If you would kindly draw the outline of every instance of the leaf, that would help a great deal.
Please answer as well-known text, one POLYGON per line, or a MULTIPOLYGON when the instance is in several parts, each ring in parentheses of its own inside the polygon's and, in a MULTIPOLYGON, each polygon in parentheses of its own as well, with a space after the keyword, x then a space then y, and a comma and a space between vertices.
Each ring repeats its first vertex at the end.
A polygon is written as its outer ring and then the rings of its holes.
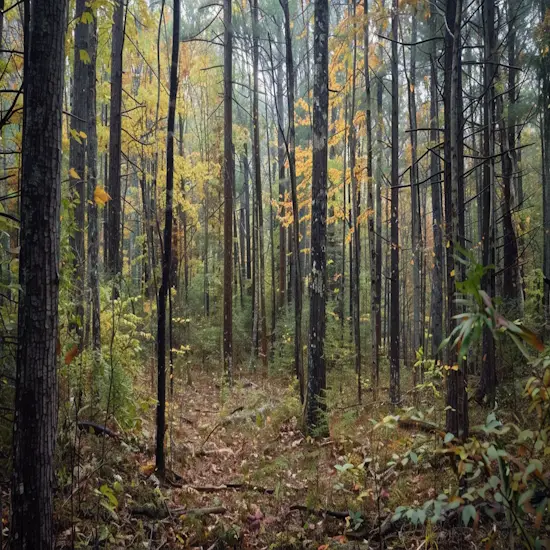
POLYGON ((69 171, 69 175, 71 178, 80 180, 81 178, 79 174, 78 174, 74 168, 70 168, 69 171))
POLYGON ((445 435, 444 439, 444 443, 446 444, 452 441, 454 438, 455 437, 453 433, 449 432, 445 435))
POLYGON ((65 365, 70 365, 74 359, 79 353, 79 349, 78 345, 75 344, 66 354, 64 359, 65 363, 65 365))
POLYGON ((79 52, 80 61, 87 65, 91 63, 91 59, 89 54, 87 50, 83 49, 82 48, 79 52))
POLYGON ((94 200, 97 205, 101 206, 105 206, 107 202, 111 199, 110 195, 106 192, 104 188, 98 185, 95 189, 94 192, 94 200))
POLYGON ((477 516, 477 512, 475 508, 472 504, 469 504, 464 507, 462 511, 462 520, 465 526, 469 526, 470 520, 475 520, 476 516, 477 516))

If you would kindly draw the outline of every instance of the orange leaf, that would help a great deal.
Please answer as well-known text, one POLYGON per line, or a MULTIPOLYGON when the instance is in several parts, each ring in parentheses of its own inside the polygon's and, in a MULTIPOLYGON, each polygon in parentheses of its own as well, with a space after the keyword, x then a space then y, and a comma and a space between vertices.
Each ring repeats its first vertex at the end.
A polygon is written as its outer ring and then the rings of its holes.
POLYGON ((78 355, 79 351, 78 345, 75 344, 66 354, 65 357, 65 365, 70 365, 76 356, 78 355))

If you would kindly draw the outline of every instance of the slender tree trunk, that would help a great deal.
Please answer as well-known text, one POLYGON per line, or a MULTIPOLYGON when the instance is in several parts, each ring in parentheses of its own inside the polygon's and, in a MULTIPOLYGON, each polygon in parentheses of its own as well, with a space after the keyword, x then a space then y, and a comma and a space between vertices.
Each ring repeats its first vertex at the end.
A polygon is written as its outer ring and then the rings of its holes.
POLYGON ((97 168, 98 149, 96 111, 96 87, 97 39, 97 20, 93 16, 93 21, 90 25, 90 35, 89 48, 90 62, 87 67, 89 88, 88 86, 87 143, 88 196, 88 248, 89 270, 89 281, 91 293, 92 349, 98 354, 101 350, 100 299, 99 274, 99 235, 98 226, 99 222, 98 207, 94 199, 94 194, 98 179, 97 168))
POLYGON ((326 326, 326 296, 327 284, 326 261, 327 174, 328 140, 328 58, 329 12, 328 0, 315 0, 314 43, 313 159, 312 176, 311 264, 310 285, 310 331, 308 351, 308 380, 305 416, 308 433, 325 432, 323 415, 326 405, 324 398, 326 387, 326 370, 324 350, 326 326))
POLYGON ((174 174, 174 148, 175 118, 178 84, 178 67, 180 39, 180 0, 174 0, 172 50, 170 74, 170 91, 167 128, 168 134, 166 156, 166 196, 165 219, 162 265, 162 280, 159 292, 158 313, 157 349, 158 357, 158 384, 156 450, 156 468, 160 475, 164 477, 165 469, 165 453, 164 444, 166 425, 165 412, 166 390, 166 307, 167 297, 170 292, 170 277, 172 261, 173 204, 174 174))
MULTIPOLYGON (((548 52, 540 64, 541 94, 541 131, 543 198, 543 275, 544 279, 543 302, 543 308, 545 323, 545 339, 550 332, 550 106, 547 101, 550 96, 550 69, 548 61, 548 52)), ((546 21, 549 16, 550 10, 550 0, 541 0, 541 21, 546 21)))
MULTIPOLYGON (((443 339, 443 278, 444 264, 443 231, 441 188, 441 182, 442 178, 440 156, 435 148, 440 139, 439 128, 438 80, 437 67, 437 42, 432 39, 430 56, 430 142, 433 149, 430 154, 430 169, 433 241, 432 269, 431 308, 432 357, 436 360, 440 358, 439 348, 443 339)), ((435 38, 437 32, 435 10, 431 8, 429 24, 432 38, 435 38)))
MULTIPOLYGON (((281 66, 278 72, 276 91, 277 89, 277 111, 279 116, 277 137, 278 141, 278 171, 279 185, 278 189, 279 217, 282 220, 285 216, 285 208, 284 204, 287 185, 285 179, 285 146, 283 132, 285 119, 284 114, 284 105, 283 84, 284 72, 281 66)), ((279 277, 278 306, 281 310, 284 306, 287 280, 286 276, 287 268, 286 228, 284 223, 279 221, 279 277)), ((278 41, 282 41, 280 37, 278 41)))
POLYGON ((246 277, 249 281, 252 279, 251 258, 252 257, 251 250, 251 239, 250 216, 250 199, 249 176, 249 169, 247 147, 246 142, 244 145, 244 153, 242 157, 242 163, 244 178, 243 188, 244 202, 244 212, 246 247, 246 277))
POLYGON ((391 297, 390 312, 391 323, 390 328, 390 400, 393 405, 397 405, 400 401, 400 347, 399 266, 399 191, 398 156, 399 148, 398 139, 399 115, 398 55, 397 51, 398 31, 398 0, 393 0, 392 15, 392 125, 391 133, 392 137, 391 163, 391 243, 391 286, 390 293, 391 297))
MULTIPOLYGON (((483 233, 482 237, 483 245, 482 258, 484 266, 495 266, 495 237, 494 214, 495 184, 494 134, 495 120, 495 77, 496 71, 495 64, 495 16, 494 5, 490 2, 483 2, 483 10, 485 49, 484 86, 485 92, 483 109, 484 113, 483 152, 485 159, 483 174, 482 213, 483 223, 483 233)), ((492 331, 485 329, 483 334, 482 355, 483 360, 481 378, 476 393, 476 400, 481 403, 485 398, 489 406, 494 404, 496 388, 496 369, 495 344, 492 331)), ((495 293, 495 273, 493 267, 486 274, 482 282, 483 288, 491 298, 495 293)))
POLYGON ((361 373, 361 342, 360 319, 360 239, 359 216, 359 193, 356 170, 356 154, 357 140, 355 122, 356 84, 357 58, 357 37, 355 19, 355 0, 351 0, 351 16, 353 20, 353 49, 351 107, 349 135, 350 159, 350 166, 352 190, 351 202, 352 206, 353 236, 353 269, 351 273, 353 304, 353 329, 355 349, 355 367, 357 379, 357 395, 359 404, 362 400, 361 373))
MULTIPOLYGON (((447 5, 446 17, 448 25, 445 37, 445 85, 446 99, 445 108, 446 112, 445 139, 449 146, 445 156, 446 170, 450 180, 446 186, 446 221, 448 234, 447 279, 448 301, 448 326, 449 334, 453 327, 455 310, 455 288, 454 257, 449 258, 463 238, 463 224, 460 220, 461 187, 463 187, 463 171, 461 165, 462 149, 461 98, 461 38, 462 0, 450 0, 447 5)), ((465 439, 468 434, 468 404, 466 390, 466 374, 462 356, 458 358, 454 349, 451 359, 450 366, 457 364, 457 369, 451 369, 447 379, 447 404, 446 427, 447 431, 465 439)))
POLYGON ((271 348, 270 353, 273 357, 276 339, 277 300, 277 291, 275 277, 275 257, 274 234, 273 196, 272 173, 269 127, 267 102, 265 106, 266 130, 266 143, 268 171, 269 191, 269 234, 270 244, 271 274, 271 348))
POLYGON ((224 250, 224 317, 223 338, 224 372, 228 379, 230 385, 232 384, 233 372, 233 352, 232 348, 233 332, 232 322, 233 318, 232 312, 233 306, 232 275, 233 261, 232 257, 233 245, 233 227, 232 223, 233 211, 234 165, 232 122, 233 124, 232 71, 232 41, 233 37, 232 20, 232 0, 224 0, 224 118, 224 250))
MULTIPOLYGON (((121 237, 121 209, 122 205, 121 192, 121 139, 122 117, 122 81, 123 69, 122 65, 125 27, 125 9, 124 0, 117 0, 115 4, 112 31, 111 70, 111 86, 109 156, 109 193, 112 199, 108 204, 108 220, 106 238, 107 243, 106 248, 106 267, 108 275, 112 277, 119 276, 122 272, 121 237)), ((115 282, 114 291, 114 297, 118 296, 118 289, 119 283, 115 282)))
POLYGON ((85 227, 86 193, 85 189, 86 175, 86 150, 88 106, 88 69, 81 52, 89 52, 89 24, 82 20, 86 7, 86 0, 76 0, 75 15, 76 24, 74 36, 74 49, 72 99, 72 116, 70 120, 71 127, 69 161, 70 172, 71 196, 76 203, 74 211, 74 229, 70 237, 71 250, 73 254, 74 278, 74 320, 71 324, 79 342, 79 348, 83 346, 84 309, 85 263, 84 237, 85 227))
POLYGON ((59 291, 62 120, 64 80, 64 53, 68 2, 64 0, 43 0, 35 3, 25 2, 24 37, 24 97, 20 233, 18 341, 16 360, 16 387, 13 441, 13 467, 11 537, 11 549, 54 549, 53 509, 54 469, 58 406, 56 345, 59 327, 58 307, 59 291))
POLYGON ((372 131, 371 92, 371 85, 369 65, 369 26, 370 22, 369 13, 369 0, 364 0, 364 67, 366 98, 366 128, 367 150, 367 200, 368 222, 368 235, 370 266, 370 296, 371 370, 372 385, 374 389, 374 399, 376 401, 379 378, 379 338, 377 320, 380 307, 380 298, 378 294, 377 267, 380 260, 377 254, 375 225, 376 215, 376 206, 374 201, 373 178, 373 154, 372 131))
POLYGON ((299 215, 296 172, 294 104, 295 92, 295 78, 290 16, 289 11, 288 0, 281 0, 285 21, 286 65, 287 79, 288 145, 289 171, 293 214, 292 233, 293 242, 292 251, 292 264, 291 268, 293 273, 292 284, 294 307, 294 353, 295 371, 299 382, 301 402, 304 403, 305 395, 304 372, 302 358, 302 281, 301 268, 299 260, 299 215))
POLYGON ((265 295, 265 268, 264 245, 263 205, 261 171, 260 146, 259 91, 258 85, 259 45, 258 12, 258 0, 253 0, 252 7, 253 29, 253 132, 254 166, 255 186, 257 206, 258 232, 258 252, 259 260, 258 264, 259 268, 258 275, 259 283, 258 287, 259 293, 259 327, 261 331, 261 356, 263 365, 267 368, 268 358, 267 327, 265 295))
MULTIPOLYGON (((417 145, 418 139, 417 127, 416 84, 416 46, 414 45, 417 41, 417 10, 415 7, 412 14, 411 45, 410 69, 408 87, 408 105, 411 130, 410 134, 411 152, 411 167, 410 171, 411 199, 412 233, 411 237, 412 247, 413 297, 413 323, 412 346, 414 355, 421 349, 423 328, 421 313, 422 309, 422 288, 421 284, 422 270, 422 257, 423 249, 420 204, 420 198, 417 145)), ((415 387, 419 378, 415 367, 413 373, 413 383, 415 387)))

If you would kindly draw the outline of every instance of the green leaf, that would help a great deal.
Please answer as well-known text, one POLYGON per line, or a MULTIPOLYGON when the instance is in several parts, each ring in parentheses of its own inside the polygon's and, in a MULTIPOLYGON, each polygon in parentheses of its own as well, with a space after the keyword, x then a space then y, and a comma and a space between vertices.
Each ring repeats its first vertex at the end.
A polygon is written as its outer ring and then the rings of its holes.
POLYGON ((469 504, 464 507, 462 511, 462 520, 465 526, 469 526, 470 520, 474 520, 477 516, 477 512, 475 508, 476 507, 471 504, 469 504))

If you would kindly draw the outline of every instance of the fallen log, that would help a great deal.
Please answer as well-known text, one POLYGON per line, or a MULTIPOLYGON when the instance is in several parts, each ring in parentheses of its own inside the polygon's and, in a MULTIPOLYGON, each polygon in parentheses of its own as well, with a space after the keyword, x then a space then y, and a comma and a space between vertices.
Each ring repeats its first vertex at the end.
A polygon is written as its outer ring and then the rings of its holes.
POLYGON ((113 438, 118 439, 118 434, 109 428, 103 425, 94 422, 81 420, 82 421, 78 421, 78 429, 85 430, 95 435, 106 435, 113 438))
POLYGON ((147 503, 143 505, 137 505, 130 507, 131 514, 145 516, 157 520, 164 519, 170 516, 195 516, 197 517, 214 514, 220 515, 226 513, 227 509, 220 506, 190 509, 182 508, 160 508, 153 503, 147 503))
POLYGON ((290 507, 290 511, 294 511, 296 510, 300 511, 304 511, 320 516, 324 516, 335 517, 333 518, 344 520, 350 516, 349 511, 338 511, 326 509, 318 509, 310 507, 303 505, 293 505, 290 507))

